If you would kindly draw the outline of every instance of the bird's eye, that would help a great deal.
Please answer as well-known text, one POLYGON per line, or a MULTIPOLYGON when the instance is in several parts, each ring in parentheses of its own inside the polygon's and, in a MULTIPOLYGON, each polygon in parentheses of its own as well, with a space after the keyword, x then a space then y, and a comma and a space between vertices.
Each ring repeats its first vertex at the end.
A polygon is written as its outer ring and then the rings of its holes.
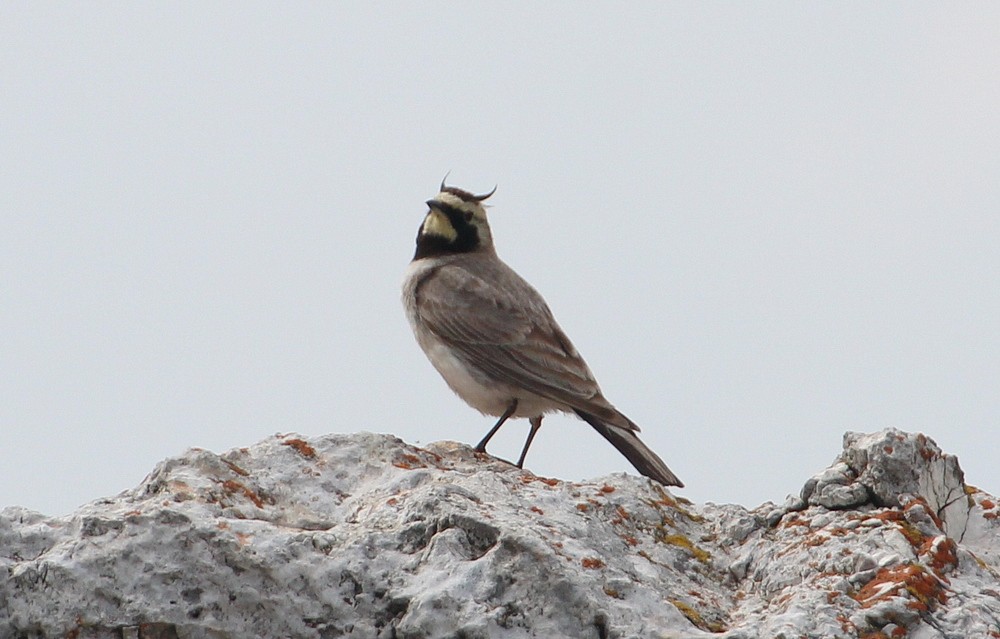
POLYGON ((473 216, 473 212, 469 211, 468 211, 464 213, 465 220, 468 222, 472 220, 473 216))

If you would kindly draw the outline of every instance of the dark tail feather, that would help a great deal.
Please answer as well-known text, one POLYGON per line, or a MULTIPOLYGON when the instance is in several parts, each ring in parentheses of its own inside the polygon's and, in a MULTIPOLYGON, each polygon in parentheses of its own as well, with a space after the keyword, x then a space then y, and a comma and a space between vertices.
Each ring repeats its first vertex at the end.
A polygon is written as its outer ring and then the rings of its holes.
POLYGON ((610 426, 595 416, 576 409, 578 416, 590 424, 620 452, 626 457, 641 474, 657 481, 666 486, 672 486, 683 487, 684 485, 665 464, 660 457, 643 443, 633 431, 628 431, 618 427, 610 426))

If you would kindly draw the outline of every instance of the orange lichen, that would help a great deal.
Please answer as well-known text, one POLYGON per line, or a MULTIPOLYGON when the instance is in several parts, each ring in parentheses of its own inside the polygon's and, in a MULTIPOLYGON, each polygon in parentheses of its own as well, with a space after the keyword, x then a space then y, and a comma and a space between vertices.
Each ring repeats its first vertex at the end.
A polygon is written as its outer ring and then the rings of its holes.
POLYGON ((231 470, 237 474, 245 477, 249 476, 249 472, 244 469, 233 462, 225 459, 223 461, 231 470))
POLYGON ((917 602, 928 608, 936 602, 946 603, 947 597, 940 580, 919 564, 904 564, 879 570, 875 577, 852 596, 864 608, 868 608, 878 603, 894 597, 909 595, 917 602))
POLYGON ((592 558, 588 557, 583 559, 581 563, 584 568, 589 569, 599 569, 604 567, 605 563, 601 559, 597 558, 592 558))
POLYGON ((837 615, 836 620, 841 624, 841 629, 845 632, 855 632, 855 626, 845 614, 841 613, 837 615))
POLYGON ((528 484, 535 482, 540 482, 548 486, 553 487, 559 483, 559 480, 550 478, 544 478, 526 472, 520 476, 521 483, 528 484))
POLYGON ((918 550, 918 554, 922 556, 926 555, 928 564, 935 573, 943 579, 944 573, 958 566, 957 547, 955 543, 952 539, 942 535, 927 540, 918 550))
POLYGON ((665 492, 666 491, 657 485, 652 486, 657 492, 659 496, 658 500, 651 501, 651 505, 656 506, 665 506, 673 508, 677 508, 677 501, 665 492))
POLYGON ((608 485, 604 485, 599 489, 600 493, 607 494, 613 493, 616 490, 615 487, 608 485))
POLYGON ((931 461, 938 458, 939 456, 937 452, 932 450, 926 446, 927 442, 926 437, 921 434, 917 439, 917 443, 919 447, 918 452, 925 461, 931 461))
POLYGON ((426 468, 426 464, 421 459, 415 455, 407 453, 403 453, 396 458, 393 462, 393 466, 406 470, 409 470, 415 468, 426 468))
POLYGON ((898 510, 888 510, 872 515, 871 517, 885 522, 894 521, 902 521, 904 517, 903 513, 898 510))
POLYGON ((943 522, 933 509, 929 505, 923 497, 917 497, 905 505, 903 511, 907 512, 915 508, 921 508, 932 520, 939 529, 943 530, 944 526, 943 522))
POLYGON ((541 509, 536 506, 531 506, 530 509, 533 512, 540 515, 544 515, 544 513, 541 509))
POLYGON ((263 501, 259 495, 241 483, 234 480, 227 480, 221 483, 223 487, 229 494, 240 493, 255 504, 259 508, 263 508, 263 501))
POLYGON ((830 539, 826 535, 820 534, 815 534, 807 537, 804 542, 805 546, 814 547, 819 546, 824 544, 830 539))
POLYGON ((784 527, 800 526, 809 527, 811 526, 811 521, 807 519, 803 519, 796 514, 791 516, 787 520, 783 521, 781 525, 784 527))
POLYGON ((589 510, 589 504, 585 503, 580 503, 576 505, 576 509, 581 512, 585 512, 589 510))
POLYGON ((293 448, 303 456, 310 459, 315 458, 316 452, 313 447, 302 439, 294 438, 282 442, 282 444, 293 448))
POLYGON ((443 457, 439 454, 435 452, 422 448, 417 448, 423 455, 432 457, 436 465, 443 461, 443 457))

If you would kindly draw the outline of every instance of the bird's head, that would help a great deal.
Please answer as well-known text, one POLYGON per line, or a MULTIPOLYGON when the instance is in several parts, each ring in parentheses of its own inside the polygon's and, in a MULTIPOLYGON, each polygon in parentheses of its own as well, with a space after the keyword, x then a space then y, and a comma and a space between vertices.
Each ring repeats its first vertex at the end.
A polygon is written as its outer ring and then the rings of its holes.
POLYGON ((497 189, 482 195, 476 195, 455 187, 447 186, 442 182, 440 191, 433 199, 426 201, 429 209, 417 234, 415 259, 461 253, 484 252, 494 252, 494 248, 485 208, 482 202, 491 196, 497 189))

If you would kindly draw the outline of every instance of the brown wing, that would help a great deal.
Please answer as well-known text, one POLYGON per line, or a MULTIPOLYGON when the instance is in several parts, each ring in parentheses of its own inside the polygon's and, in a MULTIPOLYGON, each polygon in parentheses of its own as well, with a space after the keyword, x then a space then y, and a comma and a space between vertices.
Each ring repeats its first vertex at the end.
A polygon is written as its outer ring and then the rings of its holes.
MULTIPOLYGON (((438 268, 417 287, 417 313, 424 326, 448 344, 471 366, 484 372, 498 382, 525 389, 537 395, 611 419, 621 415, 603 397, 592 372, 555 321, 551 312, 537 291, 504 264, 495 260, 467 265, 451 263, 438 268)), ((635 428, 626 418, 623 428, 635 428)))

